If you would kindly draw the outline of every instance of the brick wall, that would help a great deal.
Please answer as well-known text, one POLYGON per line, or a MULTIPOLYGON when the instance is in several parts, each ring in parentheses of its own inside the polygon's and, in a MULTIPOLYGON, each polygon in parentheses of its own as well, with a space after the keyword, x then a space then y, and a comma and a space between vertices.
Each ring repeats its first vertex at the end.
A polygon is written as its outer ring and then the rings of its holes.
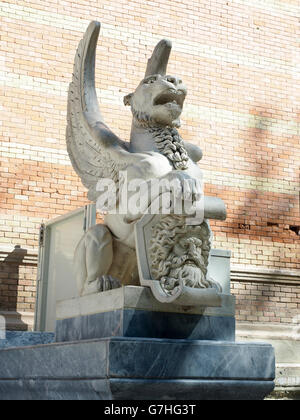
POLYGON ((298 315, 299 317, 300 297, 300 286, 294 286, 288 285, 263 283, 258 284, 250 282, 243 283, 237 282, 232 282, 232 292, 236 297, 236 317, 237 321, 245 321, 269 323, 285 323, 292 324, 298 315))
MULTIPOLYGON (((215 236, 215 247, 233 250, 232 265, 281 270, 300 270, 299 236, 295 233, 300 225, 299 208, 299 170, 300 150, 298 133, 296 52, 297 0, 182 0, 178 1, 104 0, 99 1, 9 0, 0 3, 0 115, 0 248, 19 246, 28 251, 36 252, 39 224, 51 218, 66 213, 87 203, 86 193, 70 164, 65 145, 67 87, 71 79, 75 50, 90 20, 95 19, 102 21, 102 30, 98 50, 96 77, 101 107, 107 124, 124 139, 129 138, 131 116, 129 109, 122 107, 122 97, 134 89, 144 73, 147 59, 157 41, 164 37, 172 39, 173 48, 168 71, 182 76, 189 89, 183 116, 182 137, 203 147, 204 157, 201 166, 205 174, 206 192, 223 198, 229 208, 226 222, 212 223, 215 236)), ((281 291, 281 286, 274 285, 274 291, 260 289, 261 285, 238 283, 232 286, 241 306, 239 316, 247 319, 263 317, 271 322, 290 322, 291 317, 282 308, 281 302, 292 313, 299 311, 299 293, 281 291), (257 313, 262 299, 266 304, 266 309, 257 313)), ((35 270, 32 266, 19 270, 19 277, 7 262, 1 261, 0 309, 33 310, 35 270)))
POLYGON ((30 311, 28 312, 34 311, 35 303, 35 295, 36 287, 35 289, 36 275, 36 266, 27 264, 22 261, 19 262, 6 262, 1 264, 0 276, 1 280, 0 291, 1 291, 0 298, 1 309, 7 311, 30 311))

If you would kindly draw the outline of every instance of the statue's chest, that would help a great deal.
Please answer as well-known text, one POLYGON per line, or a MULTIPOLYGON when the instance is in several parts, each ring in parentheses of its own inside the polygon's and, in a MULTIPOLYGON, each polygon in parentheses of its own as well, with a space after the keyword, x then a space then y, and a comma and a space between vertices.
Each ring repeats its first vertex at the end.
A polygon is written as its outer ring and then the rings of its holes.
MULTIPOLYGON (((171 171, 182 171, 180 170, 175 168, 173 162, 167 157, 160 153, 156 152, 152 152, 151 155, 152 155, 150 159, 151 163, 151 178, 160 178, 166 175, 171 171)), ((198 165, 193 162, 189 157, 186 163, 186 168, 181 170, 186 174, 193 178, 199 179, 202 178, 202 172, 198 165)))
POLYGON ((153 137, 156 151, 160 152, 164 156, 167 158, 171 165, 175 170, 188 170, 189 157, 187 152, 184 146, 184 143, 176 129, 166 128, 164 129, 152 129, 151 133, 153 137))

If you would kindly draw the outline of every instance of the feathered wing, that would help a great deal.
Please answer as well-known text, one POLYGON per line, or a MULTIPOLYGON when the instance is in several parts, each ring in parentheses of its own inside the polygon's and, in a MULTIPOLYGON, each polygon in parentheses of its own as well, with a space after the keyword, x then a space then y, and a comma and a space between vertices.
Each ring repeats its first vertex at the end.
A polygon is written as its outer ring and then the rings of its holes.
POLYGON ((67 122, 67 130, 66 137, 68 153, 73 166, 76 172, 80 177, 84 186, 88 189, 88 198, 92 201, 96 201, 98 197, 96 190, 96 186, 99 180, 103 178, 108 178, 118 182, 118 175, 120 170, 125 170, 127 166, 136 163, 141 157, 128 152, 128 144, 119 139, 105 124, 100 112, 95 87, 95 63, 96 47, 100 29, 100 22, 91 22, 83 38, 80 42, 76 53, 74 65, 73 79, 69 86, 68 99, 67 122))

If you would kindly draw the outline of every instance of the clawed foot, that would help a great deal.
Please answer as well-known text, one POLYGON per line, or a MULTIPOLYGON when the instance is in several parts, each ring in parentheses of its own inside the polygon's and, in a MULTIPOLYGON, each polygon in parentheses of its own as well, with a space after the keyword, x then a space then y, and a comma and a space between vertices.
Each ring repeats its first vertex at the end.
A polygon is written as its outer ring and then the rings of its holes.
POLYGON ((103 275, 95 280, 95 281, 88 283, 86 282, 82 295, 82 296, 87 295, 94 294, 114 289, 121 287, 121 283, 116 279, 108 275, 103 275))
POLYGON ((121 287, 121 283, 116 279, 109 275, 103 275, 97 279, 97 288, 98 292, 102 292, 114 289, 121 287))

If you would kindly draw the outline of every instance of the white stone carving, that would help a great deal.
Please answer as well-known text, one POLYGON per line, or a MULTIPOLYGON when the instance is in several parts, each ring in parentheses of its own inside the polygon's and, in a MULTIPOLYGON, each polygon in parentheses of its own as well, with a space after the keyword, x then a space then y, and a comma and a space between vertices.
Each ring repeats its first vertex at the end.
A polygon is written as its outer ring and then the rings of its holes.
MULTIPOLYGON (((99 22, 91 22, 77 50, 75 59, 73 78, 69 88, 68 102, 67 149, 74 168, 88 191, 89 200, 97 201, 98 196, 97 187, 98 181, 104 178, 112 179, 118 186, 115 212, 108 212, 105 218, 105 224, 93 227, 82 239, 77 248, 74 261, 77 275, 77 282, 80 295, 90 294, 111 289, 123 284, 138 284, 138 275, 136 253, 135 225, 144 217, 144 212, 127 211, 125 215, 119 210, 132 199, 133 193, 126 194, 126 203, 122 192, 124 188, 119 171, 126 172, 127 183, 138 179, 150 186, 154 180, 169 182, 175 190, 176 200, 184 200, 195 205, 203 195, 201 183, 202 173, 197 163, 202 157, 202 152, 197 146, 184 142, 178 131, 183 105, 188 92, 181 78, 166 75, 167 65, 171 49, 171 42, 163 39, 156 47, 148 63, 145 77, 135 91, 124 98, 124 104, 132 107, 133 121, 130 142, 124 142, 115 135, 104 122, 100 112, 95 89, 95 53, 100 27, 99 22)), ((219 290, 219 286, 206 277, 209 228, 207 221, 193 219, 193 215, 189 215, 188 223, 195 224, 194 228, 186 226, 184 232, 178 236, 174 235, 174 244, 170 244, 168 265, 173 260, 184 257, 184 253, 198 252, 197 265, 183 264, 183 271, 179 273, 179 267, 169 267, 169 271, 160 276, 159 268, 152 264, 152 275, 146 280, 157 281, 167 298, 176 299, 186 290, 193 289, 193 293, 201 293, 205 290, 215 295, 219 290)), ((204 218, 224 219, 226 215, 224 203, 220 199, 213 197, 204 197, 204 218)), ((150 190, 145 205, 145 210, 160 197, 161 192, 154 192, 150 190)), ((155 233, 149 245, 154 255, 157 237, 155 233)), ((182 216, 177 229, 181 229, 186 216, 182 216)), ((180 220, 170 216, 170 220, 176 223, 180 220)), ((190 302, 196 302, 198 298, 194 297, 190 302)))

